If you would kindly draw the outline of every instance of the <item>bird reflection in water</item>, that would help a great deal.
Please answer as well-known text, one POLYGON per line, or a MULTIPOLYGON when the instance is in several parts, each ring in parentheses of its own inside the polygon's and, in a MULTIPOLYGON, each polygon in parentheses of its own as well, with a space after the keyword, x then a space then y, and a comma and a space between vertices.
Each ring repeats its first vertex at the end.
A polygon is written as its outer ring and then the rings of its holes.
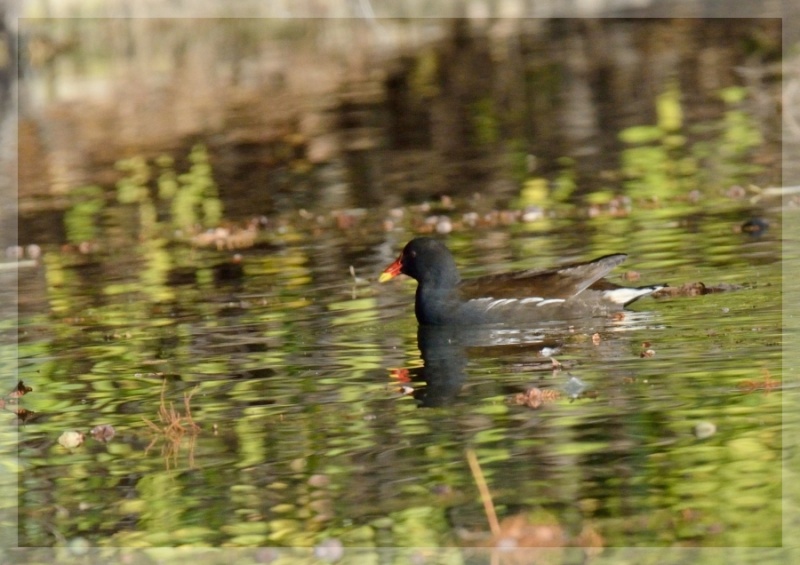
POLYGON ((421 407, 439 407, 453 404, 467 378, 467 366, 470 358, 487 357, 502 358, 512 351, 518 354, 522 349, 527 353, 539 353, 548 348, 555 348, 560 345, 556 340, 544 338, 541 333, 531 330, 513 330, 488 327, 432 326, 421 325, 418 329, 418 345, 424 366, 410 369, 408 376, 413 385, 413 395, 421 407))

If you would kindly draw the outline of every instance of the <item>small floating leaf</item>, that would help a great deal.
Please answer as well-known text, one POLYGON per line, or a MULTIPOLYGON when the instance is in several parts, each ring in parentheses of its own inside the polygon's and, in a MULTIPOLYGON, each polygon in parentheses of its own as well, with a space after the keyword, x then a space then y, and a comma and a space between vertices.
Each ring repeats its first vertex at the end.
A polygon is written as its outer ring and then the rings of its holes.
POLYGON ((94 439, 101 442, 106 443, 110 441, 114 437, 115 433, 114 427, 108 424, 103 424, 95 427, 91 430, 91 434, 94 439))
POLYGON ((714 435, 717 429, 715 424, 708 422, 704 421, 696 424, 693 431, 694 435, 699 439, 706 439, 714 435))
POLYGON ((74 431, 67 431, 62 433, 58 440, 59 444, 68 449, 71 449, 80 446, 84 441, 85 437, 83 433, 74 431))

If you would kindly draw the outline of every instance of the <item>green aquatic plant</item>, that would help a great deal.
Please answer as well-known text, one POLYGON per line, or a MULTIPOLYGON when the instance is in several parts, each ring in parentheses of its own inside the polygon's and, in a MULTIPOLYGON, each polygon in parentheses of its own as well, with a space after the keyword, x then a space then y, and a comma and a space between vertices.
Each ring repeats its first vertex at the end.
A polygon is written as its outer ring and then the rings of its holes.
POLYGON ((197 145, 192 148, 189 158, 191 165, 189 171, 177 177, 178 187, 172 199, 172 221, 176 228, 186 229, 199 224, 206 228, 218 225, 222 217, 222 204, 219 198, 216 184, 213 179, 213 173, 206 148, 202 145, 197 145))
POLYGON ((118 201, 123 204, 128 204, 139 203, 149 198, 149 193, 148 184, 151 177, 150 168, 145 158, 141 156, 136 156, 125 159, 121 159, 115 163, 115 168, 125 174, 116 184, 118 201))
POLYGON ((687 152, 687 141, 683 133, 683 113, 680 101, 681 93, 677 83, 672 82, 656 100, 656 124, 634 126, 621 131, 619 135, 621 141, 629 146, 621 152, 621 171, 626 180, 624 184, 626 193, 633 198, 662 198, 682 192, 693 183, 698 166, 695 157, 687 152))
POLYGON ((551 198, 557 202, 568 202, 575 191, 578 187, 576 165, 575 159, 568 157, 562 157, 557 160, 560 168, 554 181, 552 189, 551 198))
POLYGON ((188 157, 190 163, 189 170, 183 173, 177 172, 174 159, 167 155, 158 156, 152 163, 140 155, 118 161, 115 166, 125 174, 116 184, 118 201, 123 204, 139 204, 139 224, 148 232, 158 227, 157 199, 169 204, 170 209, 169 220, 172 228, 186 230, 199 226, 206 228, 218 225, 222 218, 223 208, 213 176, 213 171, 205 145, 199 144, 193 147, 188 157))
POLYGON ((726 107, 721 122, 709 124, 702 124, 697 127, 698 133, 706 137, 692 146, 692 153, 704 163, 703 171, 705 182, 723 187, 747 182, 749 176, 763 172, 763 165, 755 164, 749 157, 750 152, 764 145, 765 141, 758 124, 754 118, 741 107, 747 100, 747 88, 735 86, 723 89, 717 94, 726 107))
MULTIPOLYGON (((575 159, 568 157, 563 157, 557 160, 560 167, 555 177, 551 180, 543 176, 532 175, 523 180, 518 198, 513 202, 513 207, 519 210, 551 210, 555 209, 566 210, 572 207, 572 198, 578 187, 578 176, 575 159)), ((533 227, 538 230, 549 225, 546 219, 546 215, 537 216, 538 220, 533 227)))
POLYGON ((158 195, 161 200, 170 200, 174 198, 180 187, 177 177, 177 173, 174 169, 174 160, 171 156, 165 155, 161 155, 155 159, 155 164, 161 170, 157 179, 158 195))
POLYGON ((76 244, 97 239, 99 229, 97 223, 99 216, 105 205, 105 201, 102 189, 94 184, 74 189, 70 194, 71 205, 64 215, 64 222, 67 239, 70 243, 76 244))
POLYGON ((741 106, 747 95, 746 89, 742 87, 730 87, 720 91, 719 96, 727 106, 722 123, 722 130, 719 141, 719 150, 723 161, 731 168, 733 173, 744 173, 761 171, 761 167, 752 165, 746 165, 744 158, 751 150, 760 146, 764 143, 764 139, 753 116, 743 110, 741 106))
POLYGON ((684 121, 679 87, 673 82, 656 100, 656 123, 629 127, 619 133, 620 140, 627 145, 621 155, 621 170, 625 179, 624 185, 626 194, 634 198, 663 198, 707 186, 724 186, 745 181, 747 176, 760 172, 762 168, 746 158, 750 152, 763 144, 764 140, 753 118, 740 107, 747 98, 747 89, 740 87, 731 87, 721 90, 718 95, 726 107, 721 120, 696 125, 688 133, 684 121), (696 140, 690 141, 687 134, 692 133, 696 140))

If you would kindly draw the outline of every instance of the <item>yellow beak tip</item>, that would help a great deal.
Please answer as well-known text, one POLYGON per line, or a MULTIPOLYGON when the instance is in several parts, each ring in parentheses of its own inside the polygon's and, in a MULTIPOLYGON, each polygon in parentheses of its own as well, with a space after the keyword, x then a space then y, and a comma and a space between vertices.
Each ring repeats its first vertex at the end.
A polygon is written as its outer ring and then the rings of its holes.
POLYGON ((392 274, 384 272, 379 276, 378 281, 379 283, 383 283, 387 281, 392 279, 394 277, 392 274))

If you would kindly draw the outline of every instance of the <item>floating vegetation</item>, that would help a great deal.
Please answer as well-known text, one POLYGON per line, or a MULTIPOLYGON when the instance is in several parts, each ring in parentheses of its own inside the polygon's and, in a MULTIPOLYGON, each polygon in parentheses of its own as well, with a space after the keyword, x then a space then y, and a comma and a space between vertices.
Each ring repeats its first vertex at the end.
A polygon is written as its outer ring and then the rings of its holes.
POLYGON ((94 427, 90 433, 94 439, 103 443, 108 443, 115 436, 116 432, 115 428, 109 424, 103 424, 94 427))
POLYGON ((544 389, 537 387, 531 387, 523 393, 518 393, 513 398, 513 403, 519 405, 523 405, 536 410, 546 403, 554 402, 561 397, 560 391, 553 389, 544 389))
POLYGON ((760 380, 747 380, 741 381, 738 385, 739 390, 746 393, 761 391, 765 393, 768 393, 773 390, 780 390, 782 381, 773 379, 769 370, 764 368, 762 372, 764 377, 760 380))
POLYGON ((5 397, 0 398, 0 409, 15 413, 19 421, 23 423, 36 413, 18 406, 19 398, 33 391, 32 387, 25 385, 21 379, 14 389, 7 393, 5 397))
POLYGON ((76 448, 83 444, 85 439, 85 434, 81 432, 75 431, 65 431, 59 436, 58 443, 65 448, 69 450, 76 448))
POLYGON ((189 436, 188 454, 189 467, 194 467, 194 452, 196 437, 201 428, 195 423, 191 411, 190 402, 196 388, 188 393, 184 393, 183 412, 176 410, 172 402, 167 402, 165 395, 166 391, 166 380, 162 385, 158 415, 158 423, 143 417, 144 421, 156 435, 144 451, 147 452, 161 439, 163 443, 161 452, 168 469, 177 467, 179 454, 184 437, 189 436))

